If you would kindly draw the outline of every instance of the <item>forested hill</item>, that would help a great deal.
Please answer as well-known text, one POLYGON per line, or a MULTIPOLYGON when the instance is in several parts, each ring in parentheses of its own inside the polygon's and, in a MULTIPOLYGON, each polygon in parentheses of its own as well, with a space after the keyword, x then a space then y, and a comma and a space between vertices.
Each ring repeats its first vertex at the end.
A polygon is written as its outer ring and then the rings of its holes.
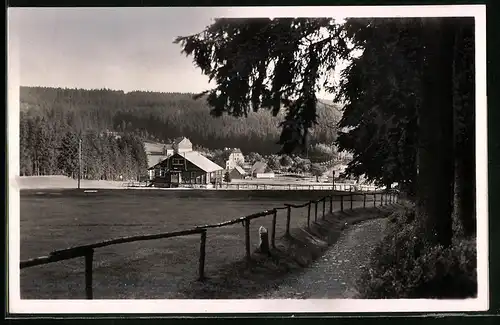
MULTIPOLYGON (((105 130, 132 132, 146 139, 164 141, 181 136, 189 137, 194 144, 213 149, 228 147, 239 147, 245 152, 258 152, 264 154, 275 152, 280 148, 277 144, 280 132, 279 124, 284 116, 273 117, 268 111, 253 113, 247 118, 237 118, 226 116, 220 118, 210 117, 210 109, 203 99, 194 100, 191 94, 149 92, 137 91, 128 93, 107 89, 93 90, 37 87, 20 87, 21 119, 43 118, 57 134, 70 130, 77 132, 81 130, 99 132, 105 130)), ((333 126, 339 119, 341 114, 338 108, 331 105, 319 104, 318 109, 320 123, 313 132, 312 141, 329 142, 334 139, 336 132, 333 126)))

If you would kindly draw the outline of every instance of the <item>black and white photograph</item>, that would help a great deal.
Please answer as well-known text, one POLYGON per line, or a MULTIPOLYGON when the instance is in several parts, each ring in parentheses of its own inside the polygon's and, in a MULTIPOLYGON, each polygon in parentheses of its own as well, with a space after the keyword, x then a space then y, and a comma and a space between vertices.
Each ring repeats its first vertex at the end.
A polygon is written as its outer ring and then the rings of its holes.
POLYGON ((120 313, 252 313, 429 312, 479 311, 488 310, 488 216, 486 90, 486 8, 480 4, 451 6, 267 7, 86 7, 8 8, 8 14, 8 248, 9 312, 17 314, 120 313))

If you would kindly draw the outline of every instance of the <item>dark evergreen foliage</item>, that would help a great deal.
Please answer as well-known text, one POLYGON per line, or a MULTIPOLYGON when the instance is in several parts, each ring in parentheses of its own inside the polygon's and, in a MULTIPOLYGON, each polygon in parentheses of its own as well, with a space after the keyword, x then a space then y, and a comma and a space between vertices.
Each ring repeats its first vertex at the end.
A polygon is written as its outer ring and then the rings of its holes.
POLYGON ((316 94, 320 86, 336 96, 336 101, 345 104, 337 141, 340 150, 347 150, 355 155, 347 170, 348 175, 365 177, 387 187, 396 182, 416 200, 418 218, 425 227, 428 241, 448 247, 451 242, 452 209, 453 205, 469 236, 473 234, 473 205, 466 202, 474 202, 473 175, 466 170, 473 170, 473 100, 473 38, 474 22, 472 18, 375 18, 349 19, 339 24, 328 18, 232 19, 219 19, 198 34, 177 38, 184 53, 191 56, 203 73, 215 81, 215 88, 204 92, 214 115, 248 116, 249 112, 264 109, 274 114, 285 113, 285 118, 281 125, 280 143, 284 153, 309 149, 312 127, 319 123, 316 94), (342 58, 351 61, 344 71, 339 84, 335 84, 332 74, 342 58))
MULTIPOLYGON (((253 151, 263 154, 275 153, 279 151, 279 125, 285 116, 281 113, 275 117, 269 112, 250 112, 248 119, 243 121, 231 116, 225 116, 219 119, 211 117, 209 106, 204 99, 194 100, 192 94, 143 92, 138 91, 127 93, 107 89, 94 90, 30 87, 21 87, 21 109, 24 113, 21 117, 21 125, 26 127, 26 120, 38 117, 50 121, 51 126, 61 133, 55 136, 62 137, 69 128, 76 133, 86 130, 100 131, 111 130, 123 133, 133 133, 143 138, 167 143, 171 139, 182 136, 188 137, 194 144, 211 149, 221 149, 225 147, 239 148, 246 153, 253 151)), ((318 113, 333 126, 340 118, 340 108, 321 101, 318 105, 318 113)), ((311 141, 332 142, 335 138, 336 130, 326 125, 318 125, 315 129, 315 135, 311 141)), ((27 163, 27 158, 23 157, 23 163, 27 163)))

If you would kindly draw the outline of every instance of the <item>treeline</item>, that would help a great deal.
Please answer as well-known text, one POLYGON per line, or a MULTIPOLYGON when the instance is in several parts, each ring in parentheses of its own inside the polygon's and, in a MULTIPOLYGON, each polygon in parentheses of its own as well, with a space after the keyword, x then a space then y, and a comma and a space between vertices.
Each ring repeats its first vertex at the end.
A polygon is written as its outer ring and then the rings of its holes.
POLYGON ((121 137, 94 130, 88 130, 84 132, 75 129, 72 125, 59 120, 51 120, 42 114, 36 116, 30 115, 25 112, 21 112, 20 127, 20 176, 32 176, 61 174, 76 178, 79 171, 79 164, 78 147, 81 138, 82 156, 82 177, 88 179, 116 180, 123 179, 136 179, 146 173, 147 160, 142 139, 134 135, 125 135, 121 137))
MULTIPOLYGON (((39 116, 54 125, 66 124, 77 133, 86 130, 100 131, 109 130, 135 134, 145 139, 157 141, 163 141, 185 135, 194 143, 212 149, 220 149, 226 147, 239 147, 244 152, 258 152, 262 154, 276 153, 281 147, 277 144, 280 134, 280 124, 285 116, 281 113, 274 117, 269 111, 260 111, 256 113, 250 113, 248 118, 240 119, 230 116, 215 118, 211 116, 209 107, 204 99, 195 100, 191 94, 143 92, 139 91, 127 93, 106 89, 94 90, 30 87, 20 87, 21 109, 29 116, 39 116)), ((321 142, 330 143, 336 139, 336 130, 335 125, 340 119, 341 114, 339 108, 331 104, 318 103, 318 112, 320 124, 316 125, 310 138, 311 143, 321 142)))

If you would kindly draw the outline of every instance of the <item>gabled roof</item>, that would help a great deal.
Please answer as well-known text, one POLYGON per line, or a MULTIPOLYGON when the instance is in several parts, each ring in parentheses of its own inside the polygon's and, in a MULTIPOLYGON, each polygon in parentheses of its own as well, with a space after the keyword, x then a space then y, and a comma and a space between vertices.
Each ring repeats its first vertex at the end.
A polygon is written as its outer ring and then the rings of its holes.
POLYGON ((188 141, 190 140, 185 137, 178 137, 174 139, 173 144, 178 144, 184 140, 188 140, 188 141))
POLYGON ((179 154, 177 155, 184 157, 185 159, 201 169, 206 172, 212 172, 224 169, 209 159, 202 155, 198 152, 194 151, 189 151, 191 152, 187 152, 179 154))
POLYGON ((198 152, 194 151, 180 153, 169 156, 148 169, 153 169, 157 166, 163 164, 164 161, 171 158, 175 156, 182 157, 196 166, 206 172, 212 172, 222 170, 224 169, 204 156, 198 152))
POLYGON ((267 167, 267 163, 260 161, 256 162, 255 162, 253 166, 251 168, 251 173, 265 173, 267 167))
POLYGON ((188 151, 190 152, 185 152, 177 154, 179 156, 183 157, 188 161, 199 168, 208 173, 210 173, 218 170, 222 170, 225 168, 223 168, 212 161, 198 152, 196 151, 188 151))
POLYGON ((168 158, 168 156, 162 155, 147 155, 148 165, 148 169, 150 169, 159 163, 168 158))
POLYGON ((245 170, 240 166, 235 166, 234 170, 236 170, 239 174, 244 175, 246 174, 245 170))

